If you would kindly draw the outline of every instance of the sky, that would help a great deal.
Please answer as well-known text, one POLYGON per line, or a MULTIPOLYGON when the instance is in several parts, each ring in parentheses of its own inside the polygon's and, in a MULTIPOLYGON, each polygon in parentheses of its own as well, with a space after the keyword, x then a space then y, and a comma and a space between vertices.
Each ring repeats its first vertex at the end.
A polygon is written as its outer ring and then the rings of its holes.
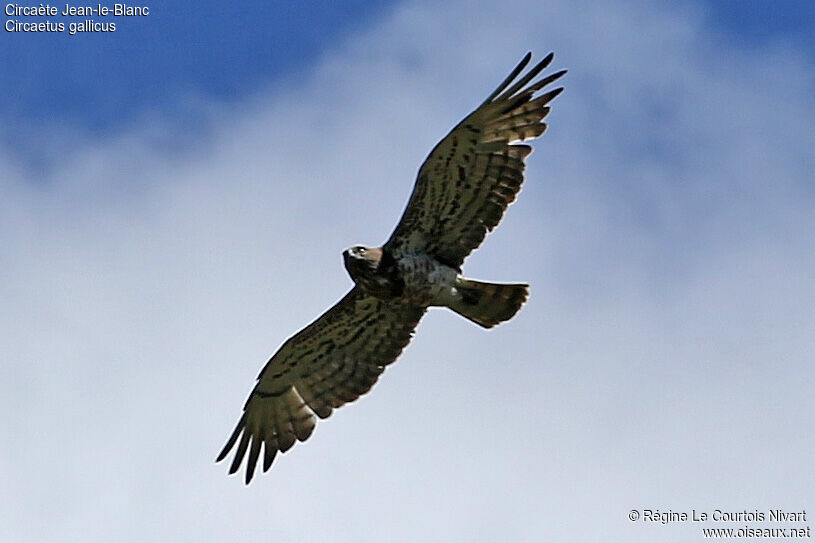
POLYGON ((118 19, 115 33, 5 33, 0 40, 4 61, 0 107, 0 408, 0 539, 6 541, 274 540, 279 541, 691 541, 703 539, 702 528, 805 528, 813 522, 630 521, 631 510, 686 513, 796 511, 813 509, 815 286, 815 157, 815 39, 811 34, 815 9, 808 3, 524 1, 435 3, 418 1, 277 4, 253 9, 213 2, 161 2, 146 17, 118 19), (523 191, 500 225, 465 264, 466 275, 489 280, 531 283, 531 299, 513 320, 487 332, 446 310, 430 310, 410 345, 367 396, 339 410, 247 487, 214 460, 236 421, 258 370, 280 344, 341 297, 352 284, 340 262, 343 248, 384 242, 404 207, 419 163, 446 131, 484 99, 529 49, 537 59, 554 50, 553 70, 568 68, 545 135, 535 142, 523 191))

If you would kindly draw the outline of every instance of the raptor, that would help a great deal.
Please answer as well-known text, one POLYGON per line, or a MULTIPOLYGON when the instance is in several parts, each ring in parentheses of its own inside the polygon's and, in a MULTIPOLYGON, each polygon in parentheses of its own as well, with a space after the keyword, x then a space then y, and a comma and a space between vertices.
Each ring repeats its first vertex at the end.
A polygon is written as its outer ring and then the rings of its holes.
POLYGON ((436 145, 420 168, 409 202, 393 233, 381 247, 355 246, 343 252, 344 264, 355 285, 339 302, 294 336, 287 340, 265 365, 243 409, 243 414, 216 461, 221 461, 238 445, 228 473, 237 472, 246 456, 246 483, 251 482, 262 451, 264 472, 269 469, 277 453, 289 450, 297 441, 305 441, 313 432, 317 418, 327 418, 333 410, 369 391, 386 367, 400 355, 428 307, 446 307, 486 329, 512 318, 528 298, 528 285, 482 282, 461 275, 464 260, 498 224, 510 203, 514 202, 524 179, 525 160, 533 148, 520 142, 540 136, 545 131, 550 102, 564 89, 560 88, 538 93, 564 74, 565 70, 534 80, 553 60, 552 53, 521 75, 532 59, 529 52, 493 93, 436 145))

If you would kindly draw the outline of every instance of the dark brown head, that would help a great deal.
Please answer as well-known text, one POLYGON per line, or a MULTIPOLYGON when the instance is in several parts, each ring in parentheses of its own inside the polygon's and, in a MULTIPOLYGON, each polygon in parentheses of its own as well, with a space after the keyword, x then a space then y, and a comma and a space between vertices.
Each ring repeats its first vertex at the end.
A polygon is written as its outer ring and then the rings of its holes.
POLYGON ((356 283, 372 279, 376 271, 382 256, 382 252, 381 248, 368 248, 361 246, 356 246, 343 251, 343 256, 344 264, 349 274, 356 283))

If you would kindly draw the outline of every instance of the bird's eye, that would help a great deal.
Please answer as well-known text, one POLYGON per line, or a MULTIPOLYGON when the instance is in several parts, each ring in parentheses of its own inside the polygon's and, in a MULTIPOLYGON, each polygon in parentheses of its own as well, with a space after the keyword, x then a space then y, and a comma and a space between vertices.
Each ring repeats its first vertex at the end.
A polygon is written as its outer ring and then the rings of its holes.
POLYGON ((364 254, 366 251, 364 247, 358 247, 358 249, 357 249, 360 254, 364 254))

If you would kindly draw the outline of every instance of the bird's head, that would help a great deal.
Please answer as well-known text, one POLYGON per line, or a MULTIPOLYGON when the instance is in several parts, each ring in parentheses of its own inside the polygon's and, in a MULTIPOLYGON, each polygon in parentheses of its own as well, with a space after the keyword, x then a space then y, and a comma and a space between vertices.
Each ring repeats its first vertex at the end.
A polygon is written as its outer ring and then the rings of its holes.
POLYGON ((343 256, 344 264, 351 277, 357 282, 357 278, 369 276, 374 273, 377 268, 382 255, 382 250, 379 248, 369 248, 361 246, 354 246, 344 251, 343 256))

